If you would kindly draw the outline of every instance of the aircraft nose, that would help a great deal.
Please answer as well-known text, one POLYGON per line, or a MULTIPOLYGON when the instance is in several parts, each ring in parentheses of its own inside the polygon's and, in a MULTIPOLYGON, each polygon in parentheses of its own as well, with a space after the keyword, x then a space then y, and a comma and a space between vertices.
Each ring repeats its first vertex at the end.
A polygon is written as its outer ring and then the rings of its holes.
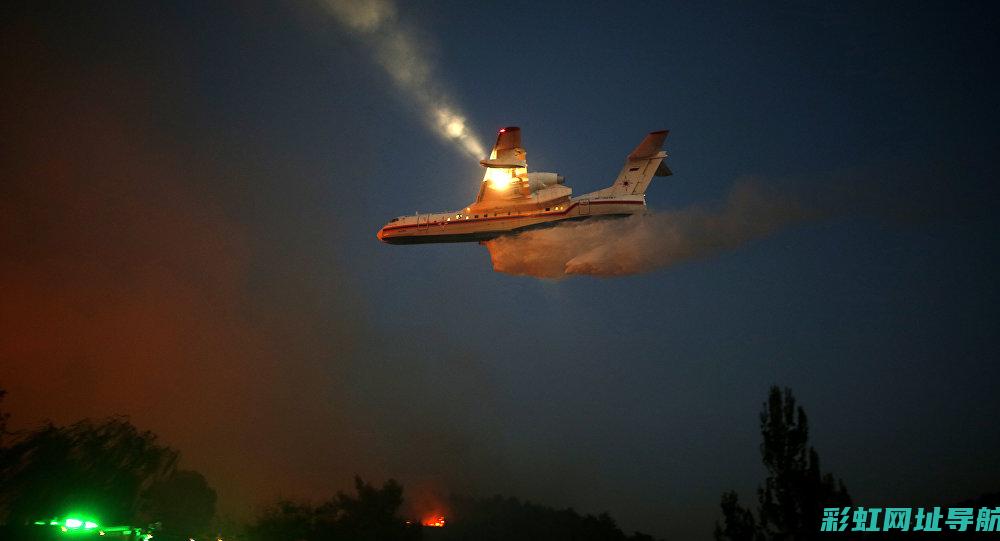
POLYGON ((380 229, 377 233, 376 237, 377 235, 378 240, 383 241, 383 229, 380 229))

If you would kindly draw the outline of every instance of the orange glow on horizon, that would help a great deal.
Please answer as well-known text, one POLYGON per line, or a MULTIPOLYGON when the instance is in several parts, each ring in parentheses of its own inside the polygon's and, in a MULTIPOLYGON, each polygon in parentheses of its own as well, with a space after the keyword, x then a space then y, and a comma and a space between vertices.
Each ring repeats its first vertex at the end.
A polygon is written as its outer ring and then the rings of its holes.
POLYGON ((426 527, 444 527, 446 523, 446 519, 443 515, 439 515, 435 514, 424 518, 421 522, 422 525, 426 527))

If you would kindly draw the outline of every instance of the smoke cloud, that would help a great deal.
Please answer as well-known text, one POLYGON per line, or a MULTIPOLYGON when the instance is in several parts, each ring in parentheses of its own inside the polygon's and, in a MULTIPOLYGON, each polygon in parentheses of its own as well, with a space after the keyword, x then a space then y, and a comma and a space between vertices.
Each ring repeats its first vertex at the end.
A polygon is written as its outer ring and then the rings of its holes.
POLYGON ((767 236, 791 225, 820 217, 827 212, 807 206, 795 197, 781 195, 754 182, 744 181, 736 183, 721 208, 696 207, 675 211, 632 216, 624 219, 592 220, 584 222, 566 222, 550 228, 531 231, 486 242, 495 271, 511 274, 557 279, 570 275, 617 276, 647 272, 693 259, 707 257, 722 251, 735 248, 749 241, 767 236))
POLYGON ((391 0, 324 0, 323 5, 339 22, 363 39, 373 50, 375 59, 391 78, 393 82, 421 111, 425 120, 438 135, 457 146, 460 150, 477 159, 485 156, 484 145, 467 129, 465 116, 461 114, 442 87, 425 50, 410 30, 398 20, 396 6, 391 0))
MULTIPOLYGON (((182 466, 204 472, 220 497, 220 511, 242 518, 280 496, 320 500, 349 485, 355 473, 375 482, 394 476, 406 485, 408 498, 424 487, 472 492, 498 486, 506 478, 495 441, 503 426, 487 360, 475 351, 460 349, 447 336, 370 324, 379 307, 356 294, 355 277, 344 265, 350 245, 333 233, 342 225, 328 212, 347 194, 303 164, 318 158, 306 152, 284 163, 239 124, 201 123, 206 114, 180 97, 188 91, 169 46, 141 41, 133 47, 101 45, 95 54, 87 38, 122 35, 121 19, 82 6, 69 12, 57 6, 34 18, 0 18, 0 85, 5 91, 0 108, 0 292, 0 387, 10 391, 3 405, 12 415, 12 429, 30 428, 47 419, 59 424, 123 413, 182 452, 182 466), (406 348, 418 343, 428 355, 415 356, 406 348), (80 26, 78 13, 94 19, 90 26, 80 26)), ((355 148, 340 146, 336 175, 346 175, 363 165, 355 148)))

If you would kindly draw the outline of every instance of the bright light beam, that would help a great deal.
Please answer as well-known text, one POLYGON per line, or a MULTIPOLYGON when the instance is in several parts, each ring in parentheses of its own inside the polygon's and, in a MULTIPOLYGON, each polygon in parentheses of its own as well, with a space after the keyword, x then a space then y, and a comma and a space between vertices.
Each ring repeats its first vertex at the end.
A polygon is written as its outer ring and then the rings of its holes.
POLYGON ((434 76, 433 66, 423 49, 406 26, 398 21, 396 5, 390 0, 320 0, 325 9, 343 25, 352 31, 372 47, 375 59, 390 76, 393 82, 421 112, 426 122, 439 136, 457 146, 459 150, 477 159, 484 156, 484 147, 466 126, 466 120, 443 89, 439 78, 434 76))

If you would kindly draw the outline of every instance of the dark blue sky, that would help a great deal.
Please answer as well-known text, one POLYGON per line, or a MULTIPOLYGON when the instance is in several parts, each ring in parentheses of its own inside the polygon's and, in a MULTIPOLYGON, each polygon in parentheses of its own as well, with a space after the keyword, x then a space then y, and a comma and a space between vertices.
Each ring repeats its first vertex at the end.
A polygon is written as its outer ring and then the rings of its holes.
POLYGON ((760 480, 758 412, 770 384, 790 386, 808 413, 823 467, 843 478, 858 505, 945 505, 1000 488, 997 382, 998 289, 996 271, 997 28, 989 4, 690 5, 686 3, 400 3, 397 20, 421 42, 421 54, 475 135, 488 144, 499 126, 520 125, 532 170, 559 171, 578 194, 610 185, 624 158, 646 132, 667 127, 672 177, 655 179, 646 196, 654 211, 719 204, 738 179, 749 177, 817 203, 850 193, 826 215, 720 254, 635 276, 544 281, 492 272, 487 250, 475 244, 402 247, 379 244, 374 232, 394 215, 459 208, 475 197, 481 167, 428 129, 421 111, 374 60, 369 45, 316 5, 252 3, 175 6, 120 5, 4 8, 3 245, 2 289, 18 292, 3 310, 2 384, 20 424, 124 412, 174 445, 221 490, 224 508, 237 515, 277 494, 318 498, 348 486, 351 475, 399 477, 412 490, 502 493, 588 512, 608 510, 624 528, 683 538, 708 538, 721 492, 732 488, 751 501, 760 480), (143 397, 87 393, 79 380, 133 384, 143 397))

